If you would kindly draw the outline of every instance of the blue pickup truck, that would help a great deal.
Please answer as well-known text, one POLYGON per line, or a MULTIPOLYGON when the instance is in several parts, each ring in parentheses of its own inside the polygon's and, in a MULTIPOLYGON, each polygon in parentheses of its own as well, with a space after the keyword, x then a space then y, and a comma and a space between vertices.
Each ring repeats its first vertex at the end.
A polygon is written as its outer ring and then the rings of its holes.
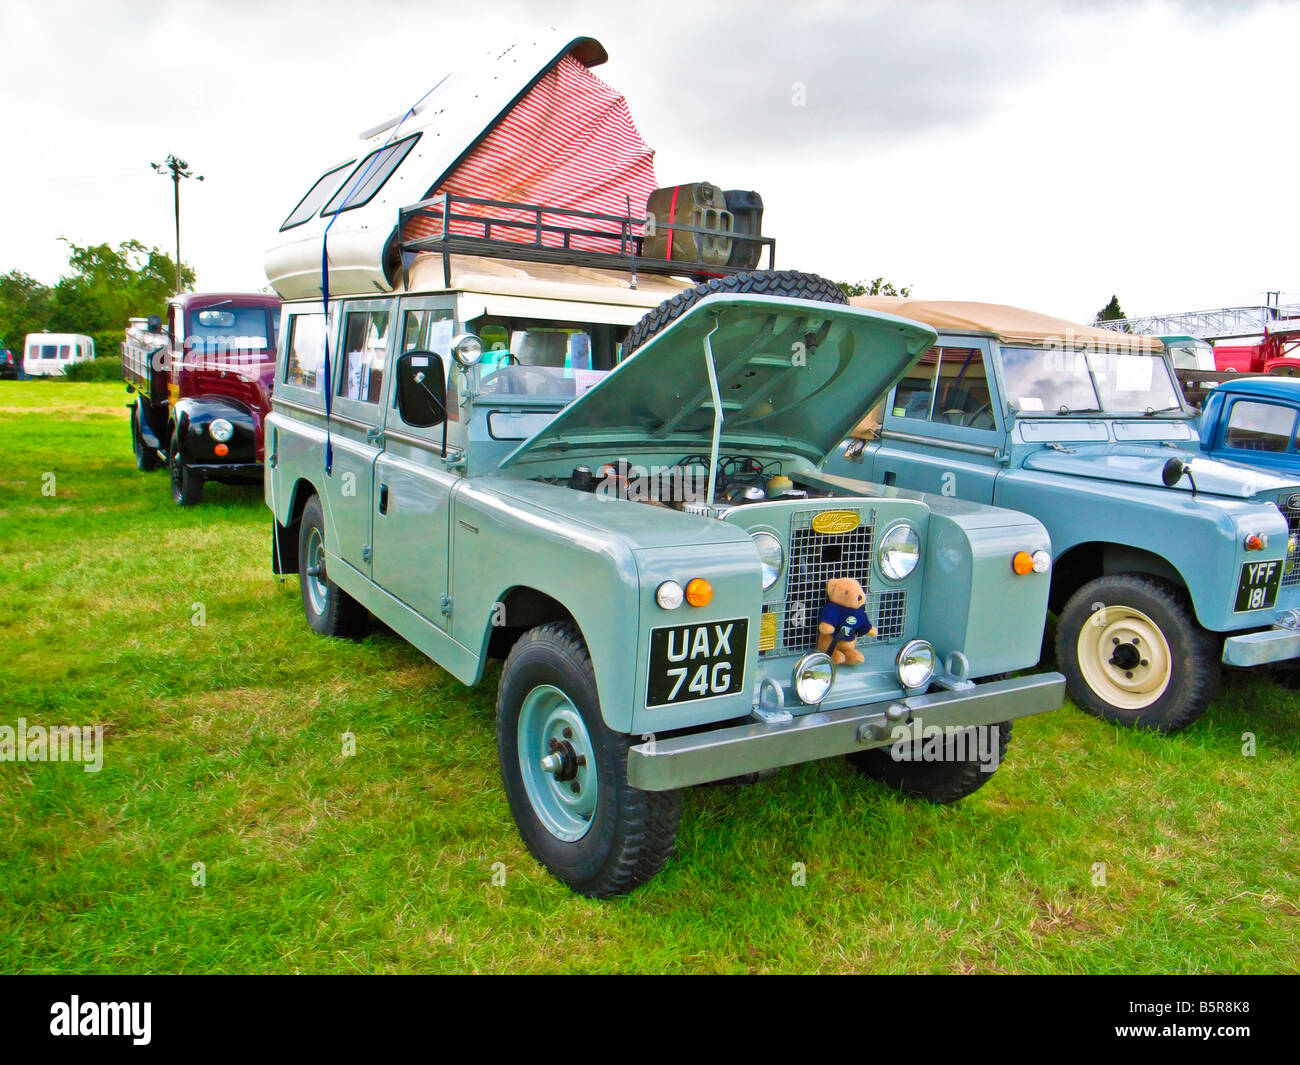
MULTIPOLYGON (((1158 339, 1110 333, 1006 306, 859 296, 851 302, 927 324, 938 332, 938 343, 900 378, 883 403, 824 464, 826 472, 1023 511, 1046 525, 1054 548, 1050 608, 1058 617, 1056 657, 1079 707, 1115 722, 1173 733, 1196 719, 1213 700, 1224 665, 1251 667, 1300 664, 1300 470, 1276 474, 1211 457, 1202 452, 1196 413, 1186 405, 1163 347, 1158 339)), ((996 624, 996 604, 989 604, 989 624, 996 624)))
POLYGON ((1300 379, 1273 375, 1240 377, 1225 381, 1206 396, 1199 427, 1200 445, 1203 452, 1213 458, 1245 463, 1290 478, 1300 478, 1300 379))

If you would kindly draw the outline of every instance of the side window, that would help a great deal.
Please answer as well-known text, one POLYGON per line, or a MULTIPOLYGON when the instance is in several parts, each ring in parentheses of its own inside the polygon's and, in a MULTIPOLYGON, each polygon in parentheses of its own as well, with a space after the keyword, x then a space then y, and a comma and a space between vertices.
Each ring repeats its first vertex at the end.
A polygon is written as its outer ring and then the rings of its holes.
POLYGON ((339 378, 337 394, 341 397, 362 402, 377 404, 382 392, 383 370, 387 347, 388 311, 353 311, 346 315, 342 348, 342 371, 339 378))
POLYGON ((1225 445, 1230 448, 1259 452, 1284 453, 1292 447, 1297 435, 1297 412, 1293 409, 1272 404, 1239 400, 1232 405, 1225 437, 1225 445))
POLYGON ((59 348, 59 358, 62 360, 70 359, 71 349, 69 345, 61 345, 59 348))
POLYGON ((323 364, 325 341, 325 318, 323 313, 294 315, 290 318, 284 382, 315 391, 319 388, 318 378, 323 364))
POLYGON ((991 430, 997 427, 991 412, 991 399, 982 352, 977 348, 944 348, 941 352, 933 406, 930 417, 933 422, 971 428, 991 430))
POLYGON ((405 315, 402 348, 403 352, 418 350, 434 351, 443 357, 444 362, 450 358, 450 347, 454 332, 454 323, 451 309, 422 309, 406 311, 405 315))

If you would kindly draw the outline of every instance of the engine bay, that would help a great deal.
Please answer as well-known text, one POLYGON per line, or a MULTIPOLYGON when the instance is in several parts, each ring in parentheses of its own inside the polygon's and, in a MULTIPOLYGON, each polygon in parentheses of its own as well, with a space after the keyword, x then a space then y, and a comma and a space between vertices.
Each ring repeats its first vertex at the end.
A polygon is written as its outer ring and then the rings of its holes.
POLYGON ((543 482, 584 492, 688 512, 697 507, 708 506, 714 511, 761 502, 825 498, 834 494, 796 481, 784 473, 781 460, 766 460, 750 455, 720 455, 714 473, 713 499, 709 499, 710 456, 703 454, 686 455, 673 464, 646 466, 619 459, 596 466, 578 465, 566 476, 540 478, 543 482))

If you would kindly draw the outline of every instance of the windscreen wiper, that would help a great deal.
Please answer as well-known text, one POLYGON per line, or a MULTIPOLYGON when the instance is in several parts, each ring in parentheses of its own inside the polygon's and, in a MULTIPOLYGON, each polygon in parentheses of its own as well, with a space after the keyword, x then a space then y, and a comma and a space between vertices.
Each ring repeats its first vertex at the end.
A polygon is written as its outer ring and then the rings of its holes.
POLYGON ((1056 416, 1065 416, 1073 414, 1098 414, 1105 413, 1101 408, 1077 408, 1073 409, 1063 404, 1056 411, 1056 416))
POLYGON ((1143 412, 1143 417, 1153 417, 1161 414, 1179 412, 1184 412, 1182 405, 1178 405, 1165 408, 1157 409, 1149 407, 1143 412))

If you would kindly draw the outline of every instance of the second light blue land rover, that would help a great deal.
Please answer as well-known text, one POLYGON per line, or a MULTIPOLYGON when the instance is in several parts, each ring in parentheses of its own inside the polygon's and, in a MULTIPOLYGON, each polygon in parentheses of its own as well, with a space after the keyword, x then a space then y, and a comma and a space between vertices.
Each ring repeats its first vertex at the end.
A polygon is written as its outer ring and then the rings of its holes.
POLYGON ((940 335, 937 343, 905 376, 849 442, 826 461, 827 471, 1022 511, 1042 520, 1051 535, 1054 559, 1050 608, 1059 615, 1056 656, 1080 707, 1116 722, 1174 732, 1194 720, 1215 697, 1223 663, 1237 667, 1294 666, 1300 656, 1300 478, 1208 458, 1200 449, 1195 413, 1186 405, 1162 347, 1155 339, 1107 332, 1000 305, 860 296, 852 303, 929 324, 940 335))

